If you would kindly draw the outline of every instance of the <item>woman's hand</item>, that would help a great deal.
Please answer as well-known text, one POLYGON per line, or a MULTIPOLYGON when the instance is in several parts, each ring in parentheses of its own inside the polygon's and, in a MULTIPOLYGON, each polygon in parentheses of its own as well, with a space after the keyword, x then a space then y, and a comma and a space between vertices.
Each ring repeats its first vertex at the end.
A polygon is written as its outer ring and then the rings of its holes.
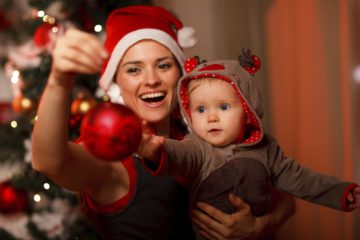
POLYGON ((200 210, 193 210, 192 213, 193 217, 192 220, 195 225, 200 229, 198 234, 199 234, 211 240, 216 239, 216 240, 231 239, 256 239, 259 232, 261 232, 260 226, 257 221, 259 220, 252 215, 249 205, 245 203, 242 199, 231 194, 229 196, 230 201, 236 208, 238 211, 232 214, 227 214, 215 208, 210 205, 203 203, 198 203, 197 205, 200 210))
POLYGON ((295 204, 293 198, 284 192, 274 191, 274 209, 265 215, 260 217, 256 217, 252 215, 249 205, 245 203, 242 199, 231 194, 229 196, 229 200, 237 210, 235 213, 227 214, 205 203, 197 203, 199 210, 192 210, 192 222, 200 229, 198 233, 210 240, 226 240, 231 239, 235 240, 245 239, 243 240, 258 239, 272 233, 282 225, 295 211, 295 204))
POLYGON ((104 49, 101 43, 96 36, 76 29, 68 29, 63 35, 58 38, 54 49, 52 53, 53 60, 50 81, 54 81, 58 84, 66 84, 73 79, 74 73, 87 74, 93 74, 98 73, 101 69, 104 59, 108 57, 107 53, 104 49))

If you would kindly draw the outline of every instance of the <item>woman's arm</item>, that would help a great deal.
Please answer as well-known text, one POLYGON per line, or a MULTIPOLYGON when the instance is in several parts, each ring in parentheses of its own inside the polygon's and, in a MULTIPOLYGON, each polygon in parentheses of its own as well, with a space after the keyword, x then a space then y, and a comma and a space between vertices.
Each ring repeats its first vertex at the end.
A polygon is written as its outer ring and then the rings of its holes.
POLYGON ((205 203, 198 203, 199 210, 194 210, 192 213, 192 221, 201 229, 199 233, 211 240, 240 239, 260 239, 275 232, 280 226, 294 214, 295 210, 295 204, 293 198, 286 193, 276 191, 276 203, 273 210, 264 216, 258 217, 253 216, 250 209, 250 206, 237 197, 230 195, 229 199, 238 211, 232 214, 226 214, 215 208, 205 203))
POLYGON ((52 55, 53 61, 51 72, 46 86, 42 96, 38 111, 38 117, 34 128, 32 137, 33 159, 32 163, 35 170, 42 172, 51 178, 60 185, 71 190, 83 190, 91 187, 91 183, 95 181, 94 176, 101 178, 101 170, 109 167, 91 156, 81 145, 68 142, 68 119, 71 90, 75 77, 75 73, 85 73, 89 74, 99 72, 104 54, 102 46, 95 36, 76 30, 68 30, 63 37, 59 37, 52 55))

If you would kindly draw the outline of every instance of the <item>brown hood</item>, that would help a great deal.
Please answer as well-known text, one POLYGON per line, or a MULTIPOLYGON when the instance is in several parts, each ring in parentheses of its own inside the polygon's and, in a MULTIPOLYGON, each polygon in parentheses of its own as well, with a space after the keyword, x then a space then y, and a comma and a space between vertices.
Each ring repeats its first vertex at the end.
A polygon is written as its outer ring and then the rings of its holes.
POLYGON ((263 128, 261 120, 263 115, 263 102, 260 90, 252 76, 235 60, 220 60, 216 61, 206 62, 197 66, 191 71, 182 77, 179 81, 177 92, 180 103, 181 112, 186 122, 189 126, 192 132, 192 128, 191 121, 189 116, 188 97, 186 90, 187 83, 193 79, 206 77, 209 78, 214 78, 221 79, 230 83, 239 95, 244 107, 248 119, 250 119, 250 123, 246 126, 247 130, 246 138, 242 144, 247 145, 253 145, 261 141, 264 135, 263 128))

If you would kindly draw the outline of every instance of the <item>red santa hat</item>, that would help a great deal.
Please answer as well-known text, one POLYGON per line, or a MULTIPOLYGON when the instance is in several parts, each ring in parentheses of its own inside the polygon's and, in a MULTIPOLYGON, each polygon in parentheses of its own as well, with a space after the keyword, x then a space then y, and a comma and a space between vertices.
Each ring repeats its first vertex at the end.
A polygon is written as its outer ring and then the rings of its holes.
POLYGON ((174 54, 181 67, 186 59, 182 49, 194 46, 196 42, 194 35, 195 31, 190 27, 183 27, 183 23, 175 17, 164 8, 156 6, 137 5, 118 9, 112 12, 108 18, 106 25, 107 36, 105 42, 105 48, 111 55, 108 61, 104 65, 102 71, 102 76, 100 80, 100 85, 108 94, 113 102, 123 102, 120 98, 120 88, 112 81, 118 65, 123 55, 127 49, 137 42, 146 39, 155 40, 168 48, 174 54))

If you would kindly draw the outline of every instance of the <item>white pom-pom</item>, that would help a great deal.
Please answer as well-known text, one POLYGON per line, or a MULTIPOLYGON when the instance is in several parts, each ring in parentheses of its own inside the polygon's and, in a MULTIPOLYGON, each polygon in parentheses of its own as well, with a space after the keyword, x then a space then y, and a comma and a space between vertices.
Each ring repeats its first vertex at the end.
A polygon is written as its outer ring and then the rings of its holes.
POLYGON ((105 94, 109 97, 111 102, 116 103, 124 104, 124 101, 121 94, 121 90, 118 85, 112 82, 109 86, 107 90, 105 92, 103 88, 98 88, 95 94, 96 96, 96 97, 100 98, 104 96, 105 94))
POLYGON ((197 39, 195 36, 195 30, 191 27, 183 27, 183 28, 179 30, 177 34, 178 36, 179 45, 184 48, 188 48, 192 47, 196 44, 197 40, 197 39))

